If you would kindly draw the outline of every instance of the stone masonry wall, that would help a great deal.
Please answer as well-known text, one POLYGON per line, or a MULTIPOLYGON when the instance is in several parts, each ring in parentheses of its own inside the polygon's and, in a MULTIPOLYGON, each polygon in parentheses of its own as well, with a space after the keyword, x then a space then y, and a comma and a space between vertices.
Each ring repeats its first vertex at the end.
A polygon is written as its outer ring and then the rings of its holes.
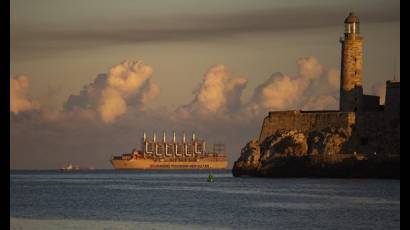
POLYGON ((329 127, 340 128, 350 128, 355 122, 355 112, 325 111, 281 111, 279 112, 269 112, 269 115, 264 119, 261 130, 259 138, 259 144, 267 137, 271 135, 280 129, 294 130, 295 129, 304 132, 316 130, 318 131, 329 127))
POLYGON ((320 131, 327 128, 343 128, 350 131, 351 135, 347 149, 348 153, 359 152, 359 153, 370 154, 400 154, 400 112, 394 112, 383 111, 375 112, 361 112, 357 113, 351 112, 327 111, 283 111, 279 112, 270 112, 268 116, 264 119, 258 143, 262 143, 265 139, 273 134, 278 130, 282 129, 289 130, 298 130, 302 132, 320 131))
POLYGON ((372 154, 376 152, 378 154, 400 154, 400 114, 397 112, 391 112, 382 111, 378 112, 366 112, 358 113, 356 117, 356 122, 355 129, 352 135, 353 140, 357 140, 357 144, 355 148, 362 153, 368 154, 372 154))
POLYGON ((362 85, 363 56, 363 39, 358 36, 352 37, 347 37, 342 41, 342 54, 341 73, 340 96, 340 111, 354 111, 355 107, 359 111, 361 111, 361 97, 362 93, 356 93, 357 89, 354 88, 360 88, 362 85))

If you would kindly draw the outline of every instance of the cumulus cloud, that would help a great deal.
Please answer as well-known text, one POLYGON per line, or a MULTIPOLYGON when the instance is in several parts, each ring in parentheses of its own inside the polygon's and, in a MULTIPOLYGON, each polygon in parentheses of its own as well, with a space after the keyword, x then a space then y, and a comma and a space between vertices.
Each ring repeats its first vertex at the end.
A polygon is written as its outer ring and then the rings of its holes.
MULTIPOLYGON (((193 92, 194 98, 190 103, 178 107, 170 116, 175 120, 180 120, 192 118, 210 119, 221 118, 244 117, 248 118, 257 114, 263 114, 271 110, 278 110, 301 109, 308 110, 331 109, 338 109, 339 71, 334 69, 327 69, 313 57, 299 58, 296 63, 299 70, 295 76, 286 75, 279 72, 275 73, 254 89, 252 97, 247 103, 243 103, 241 98, 248 81, 246 78, 232 74, 228 68, 221 64, 213 66, 206 71, 201 82, 193 92)), ((125 61, 110 68, 107 74, 99 74, 93 82, 83 87, 79 94, 70 96, 64 105, 64 113, 77 113, 88 114, 83 117, 90 117, 95 114, 105 123, 112 123, 120 117, 125 115, 131 106, 139 109, 143 108, 159 94, 160 90, 158 86, 151 81, 153 71, 152 67, 140 61, 125 61), (95 113, 86 113, 86 109, 95 113)))
POLYGON ((24 75, 19 75, 21 76, 11 76, 10 79, 10 111, 15 114, 17 114, 21 112, 24 112, 33 110, 37 110, 41 107, 40 106, 38 102, 29 98, 28 94, 29 86, 29 82, 28 77, 24 75))
POLYGON ((333 110, 337 110, 339 101, 333 96, 327 95, 320 95, 318 96, 314 96, 307 98, 303 104, 301 109, 304 110, 328 110, 332 109, 333 110))
POLYGON ((127 105, 124 99, 119 92, 111 88, 107 88, 102 91, 101 101, 98 110, 100 113, 101 118, 103 121, 108 123, 113 121, 117 117, 125 113, 127 109, 127 105))
POLYGON ((324 67, 320 64, 316 58, 312 57, 309 57, 305 58, 299 58, 297 61, 298 68, 299 72, 299 76, 303 79, 307 79, 312 80, 319 78, 322 74, 324 70, 324 67))
POLYGON ((386 89, 386 84, 384 83, 376 83, 372 85, 372 94, 373 94, 380 97, 380 104, 384 104, 385 103, 386 89))
MULTIPOLYGON (((263 117, 267 115, 266 111, 292 109, 316 110, 321 109, 338 109, 339 71, 325 68, 314 58, 310 57, 297 60, 298 71, 295 77, 277 72, 255 88, 252 96, 249 101, 243 103, 241 96, 247 84, 247 79, 232 74, 225 65, 216 65, 207 70, 194 92, 192 101, 175 109, 148 107, 150 101, 156 97, 160 91, 158 86, 152 83, 153 68, 141 62, 126 61, 111 68, 107 73, 98 75, 90 84, 84 86, 78 94, 69 96, 62 111, 41 112, 33 117, 24 118, 24 123, 17 119, 12 120, 13 128, 11 129, 12 143, 11 162, 14 167, 58 167, 69 161, 81 165, 92 165, 98 168, 110 168, 109 159, 111 155, 126 152, 139 145, 139 139, 143 131, 159 133, 163 130, 170 132, 176 130, 179 138, 184 131, 189 135, 193 130, 208 143, 226 143, 228 159, 232 162, 236 159, 241 147, 250 139, 257 137, 263 117), (48 159, 34 164, 30 161, 21 162, 30 151, 30 159, 48 159), (103 125, 108 122, 112 125, 103 125), (111 138, 114 133, 116 138, 111 138)), ((27 113, 17 115, 22 117, 27 113)))
POLYGON ((280 110, 303 109, 307 110, 328 109, 337 109, 337 99, 339 84, 339 72, 334 69, 327 69, 322 65, 313 57, 301 58, 297 61, 298 71, 297 76, 290 76, 278 72, 274 74, 264 82, 255 88, 253 95, 247 106, 247 110, 253 113, 264 112, 271 110, 280 110))
POLYGON ((340 84, 340 71, 335 69, 329 69, 326 76, 327 81, 325 85, 330 87, 328 88, 333 91, 338 90, 339 92, 340 84))
POLYGON ((264 109, 271 109, 276 110, 289 108, 293 107, 294 102, 298 97, 302 91, 299 90, 300 86, 298 81, 288 76, 278 72, 274 74, 267 80, 263 83, 258 86, 254 91, 251 101, 252 108, 255 110, 264 109))
POLYGON ((246 87, 247 79, 240 77, 236 77, 232 75, 225 65, 215 65, 208 70, 199 86, 193 91, 194 95, 194 99, 191 103, 182 106, 177 109, 177 113, 185 117, 190 117, 192 114, 205 116, 208 115, 213 115, 228 114, 240 109, 241 105, 241 97, 243 89, 246 87))
POLYGON ((102 121, 106 123, 111 123, 126 113, 129 106, 133 106, 142 108, 159 94, 160 90, 158 86, 151 81, 153 72, 153 68, 145 64, 141 61, 129 61, 127 60, 110 68, 107 74, 99 74, 93 83, 83 87, 79 94, 70 96, 64 105, 65 112, 80 110, 93 110, 97 112, 102 121))

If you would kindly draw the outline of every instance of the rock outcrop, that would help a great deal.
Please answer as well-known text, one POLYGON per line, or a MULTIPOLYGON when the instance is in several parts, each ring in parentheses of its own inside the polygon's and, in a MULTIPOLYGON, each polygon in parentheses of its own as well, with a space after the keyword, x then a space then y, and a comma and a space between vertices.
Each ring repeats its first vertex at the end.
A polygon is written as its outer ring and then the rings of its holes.
POLYGON ((258 169, 260 164, 260 146, 257 140, 251 140, 251 141, 247 143, 243 149, 241 151, 241 155, 239 159, 235 162, 235 167, 240 168, 243 174, 250 175, 256 175, 258 169))
POLYGON ((232 171, 234 176, 256 176, 279 177, 307 177, 311 176, 338 177, 399 177, 400 173, 400 156, 369 156, 354 152, 351 152, 352 133, 350 129, 336 128, 326 128, 320 131, 303 132, 298 130, 278 130, 272 135, 268 137, 260 144, 257 140, 253 140, 246 144, 242 150, 239 158, 235 163, 232 171))

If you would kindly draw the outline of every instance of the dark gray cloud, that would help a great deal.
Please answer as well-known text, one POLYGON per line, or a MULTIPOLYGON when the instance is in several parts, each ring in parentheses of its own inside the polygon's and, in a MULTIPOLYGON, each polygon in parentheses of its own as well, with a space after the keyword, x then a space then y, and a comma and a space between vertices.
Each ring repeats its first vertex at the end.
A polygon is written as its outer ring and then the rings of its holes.
POLYGON ((64 111, 71 111, 75 109, 76 107, 84 109, 87 109, 96 106, 96 102, 90 99, 89 92, 89 88, 93 89, 94 92, 98 94, 99 95, 95 95, 95 97, 99 98, 102 90, 103 90, 106 85, 107 79, 107 75, 105 74, 99 74, 94 81, 95 82, 88 84, 90 85, 85 85, 78 95, 70 95, 66 102, 64 103, 63 107, 64 111))
MULTIPOLYGON (((89 48, 107 45, 114 45, 132 43, 163 42, 198 41, 218 39, 229 39, 236 35, 266 32, 277 32, 289 30, 316 28, 341 25, 349 10, 342 7, 311 7, 275 8, 258 10, 247 12, 240 12, 221 15, 202 15, 188 14, 173 16, 134 18, 111 20, 102 18, 98 21, 87 21, 79 25, 53 27, 45 29, 28 25, 13 25, 12 30, 11 43, 12 49, 18 52, 27 50, 38 51, 42 50, 55 51, 89 48)), ((370 23, 396 21, 400 21, 399 1, 386 1, 385 4, 371 7, 360 7, 357 13, 360 17, 362 23, 370 23)))

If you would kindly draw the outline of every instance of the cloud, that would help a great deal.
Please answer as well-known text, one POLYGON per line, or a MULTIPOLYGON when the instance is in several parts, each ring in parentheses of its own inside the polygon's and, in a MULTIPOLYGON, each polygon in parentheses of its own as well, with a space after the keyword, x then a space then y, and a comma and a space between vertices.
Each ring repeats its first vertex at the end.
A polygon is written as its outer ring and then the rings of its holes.
MULTIPOLYGON (((25 52, 44 52, 44 50, 58 52, 62 50, 83 49, 122 44, 146 43, 155 42, 174 42, 201 41, 213 39, 227 39, 242 34, 285 31, 289 30, 326 27, 339 25, 343 25, 343 21, 347 14, 347 9, 354 3, 347 3, 341 6, 333 6, 319 5, 314 4, 297 7, 272 7, 245 11, 201 14, 178 13, 177 15, 161 15, 149 17, 136 14, 130 17, 105 18, 82 22, 82 25, 75 24, 62 27, 58 24, 53 24, 44 29, 43 25, 34 25, 29 22, 25 24, 17 22, 13 24, 11 42, 12 50, 25 52), (307 12, 309 16, 305 17, 307 12)), ((372 3, 358 4, 355 8, 362 21, 367 23, 378 22, 400 21, 400 1, 389 1, 372 3)))
POLYGON ((318 96, 314 96, 307 98, 304 102, 301 109, 304 110, 337 110, 338 108, 339 102, 334 96, 326 95, 320 95, 318 96))
POLYGON ((337 95, 339 86, 338 81, 338 71, 333 69, 328 70, 321 65, 314 57, 309 57, 305 58, 300 58, 297 62, 298 68, 298 72, 296 76, 291 76, 283 74, 279 72, 275 73, 264 82, 255 88, 253 95, 247 106, 247 110, 254 114, 256 113, 279 110, 284 110, 303 109, 307 110, 330 109, 337 109, 338 105, 337 95))
MULTIPOLYGON (((315 57, 307 57, 296 60, 298 72, 295 77, 277 72, 271 75, 267 80, 256 87, 250 100, 244 103, 241 98, 248 81, 246 78, 232 74, 228 68, 222 64, 214 65, 207 70, 201 82, 193 92, 194 98, 190 103, 180 106, 169 116, 173 119, 178 120, 195 118, 208 119, 229 119, 236 118, 248 119, 257 114, 263 114, 271 110, 279 110, 302 109, 307 110, 330 109, 338 109, 339 71, 335 69, 326 69, 315 57)), ((146 109, 147 105, 159 95, 160 91, 159 86, 152 82, 153 68, 140 61, 131 61, 127 60, 110 68, 107 73, 99 74, 92 83, 85 85, 78 94, 70 95, 63 106, 63 111, 59 112, 43 109, 42 113, 44 118, 56 121, 74 119, 72 117, 94 119, 98 117, 105 123, 113 123, 128 112, 129 108, 135 108, 140 111, 146 109)))
POLYGON ((324 67, 320 64, 316 58, 312 57, 309 57, 305 58, 301 58, 297 60, 297 62, 300 78, 305 78, 310 80, 314 80, 320 77, 324 71, 324 67))
POLYGON ((274 74, 267 80, 263 83, 258 86, 255 90, 250 103, 253 107, 254 110, 265 109, 279 110, 288 108, 293 107, 294 102, 297 98, 301 92, 299 89, 299 82, 291 78, 291 77, 278 72, 274 74))
POLYGON ((11 76, 10 79, 10 112, 17 114, 21 112, 25 112, 33 110, 37 110, 40 108, 40 104, 36 101, 29 98, 28 94, 29 86, 29 81, 28 77, 24 75, 19 75, 21 76, 11 76))
POLYGON ((380 97, 380 104, 384 104, 385 103, 386 89, 386 84, 384 83, 376 83, 372 85, 372 94, 380 97))
POLYGON ((340 84, 340 70, 333 69, 329 69, 326 76, 327 81, 327 85, 326 83, 325 85, 330 87, 330 90, 334 91, 335 90, 339 90, 340 84))
POLYGON ((153 72, 153 68, 145 64, 141 61, 128 61, 128 60, 110 68, 107 74, 99 74, 94 81, 94 82, 84 86, 78 95, 71 95, 65 103, 64 108, 65 112, 80 110, 92 110, 97 111, 100 118, 106 123, 111 123, 126 113, 129 106, 132 106, 143 109, 150 101, 156 98, 160 91, 159 87, 151 81, 153 72))
POLYGON ((177 113, 183 117, 187 117, 200 115, 202 116, 228 114, 233 113, 241 108, 241 97, 243 89, 246 87, 247 81, 244 77, 234 77, 224 65, 215 65, 207 71, 197 89, 193 91, 194 95, 194 98, 192 102, 186 105, 181 106, 177 109, 177 113))
POLYGON ((242 101, 242 94, 248 82, 246 78, 235 75, 225 66, 220 64, 213 66, 206 71, 202 80, 194 91, 192 101, 173 110, 165 107, 153 108, 149 106, 150 102, 160 91, 158 86, 152 82, 153 68, 141 62, 126 61, 112 67, 107 73, 98 75, 93 82, 84 86, 77 94, 69 96, 62 111, 44 111, 34 114, 19 114, 11 118, 11 162, 12 168, 56 168, 70 162, 84 166, 93 166, 99 168, 111 168, 109 161, 111 155, 130 151, 134 147, 139 148, 139 139, 144 131, 162 133, 163 129, 169 133, 173 130, 177 131, 179 139, 184 131, 188 136, 194 131, 207 141, 210 150, 213 143, 226 143, 228 159, 232 162, 237 158, 241 148, 249 139, 257 137, 263 117, 267 115, 267 111, 290 109, 307 109, 312 110, 337 108, 339 70, 325 68, 313 57, 297 59, 298 73, 294 76, 279 73, 275 73, 254 89, 253 95, 249 101, 242 101), (35 159, 47 159, 36 162, 35 159))
POLYGON ((127 104, 121 95, 118 91, 111 88, 107 88, 102 91, 101 102, 101 103, 98 108, 98 110, 100 113, 101 118, 104 122, 109 123, 113 121, 119 116, 125 114, 125 113, 127 109, 127 104))

